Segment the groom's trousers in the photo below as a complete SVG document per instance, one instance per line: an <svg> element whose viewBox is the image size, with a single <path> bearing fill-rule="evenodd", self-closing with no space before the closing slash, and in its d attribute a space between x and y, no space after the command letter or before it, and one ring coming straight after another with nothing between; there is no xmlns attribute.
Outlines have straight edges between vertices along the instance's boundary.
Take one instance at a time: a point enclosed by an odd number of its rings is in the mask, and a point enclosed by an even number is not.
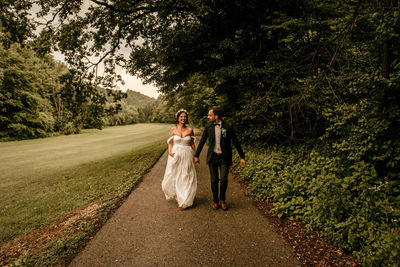
<svg viewBox="0 0 400 267"><path fill-rule="evenodd" d="M225 161L222 155L218 155L214 153L213 154L209 163L210 176L212 193L213 193L213 201L217 203L218 203L219 200L225 201L226 197L226 192L228 184L228 180L229 166ZM219 181L220 183L219 193L219 197L218 194Z"/></svg>

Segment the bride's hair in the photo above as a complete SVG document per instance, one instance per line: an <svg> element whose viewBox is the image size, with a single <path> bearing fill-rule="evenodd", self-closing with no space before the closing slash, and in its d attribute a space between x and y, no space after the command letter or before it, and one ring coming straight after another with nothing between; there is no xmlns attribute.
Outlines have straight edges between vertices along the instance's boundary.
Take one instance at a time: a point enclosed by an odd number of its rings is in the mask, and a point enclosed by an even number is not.
<svg viewBox="0 0 400 267"><path fill-rule="evenodd" d="M176 123L179 124L179 116L183 113L185 113L187 117L186 124L190 123L189 122L188 117L188 112L184 109L180 109L176 114Z"/></svg>

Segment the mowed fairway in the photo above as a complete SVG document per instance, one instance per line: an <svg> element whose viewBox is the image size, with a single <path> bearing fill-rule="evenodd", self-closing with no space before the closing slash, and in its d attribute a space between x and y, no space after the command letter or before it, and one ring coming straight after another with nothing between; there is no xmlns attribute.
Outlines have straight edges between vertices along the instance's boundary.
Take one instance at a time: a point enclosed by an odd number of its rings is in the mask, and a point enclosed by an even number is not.
<svg viewBox="0 0 400 267"><path fill-rule="evenodd" d="M96 200L111 198L126 193L158 158L167 147L166 142L171 125L161 124L139 124L127 126L112 127L101 130L85 130L82 134L24 141L0 143L0 244L5 242L20 234L24 234L35 228L52 221L65 214Z"/></svg>

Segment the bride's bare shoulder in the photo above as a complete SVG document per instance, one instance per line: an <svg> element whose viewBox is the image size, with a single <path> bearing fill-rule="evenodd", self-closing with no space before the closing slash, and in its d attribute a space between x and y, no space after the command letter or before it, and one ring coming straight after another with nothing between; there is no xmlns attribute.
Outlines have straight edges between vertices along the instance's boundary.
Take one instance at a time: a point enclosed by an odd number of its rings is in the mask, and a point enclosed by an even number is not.
<svg viewBox="0 0 400 267"><path fill-rule="evenodd" d="M175 132L177 128L178 127L174 126L170 129L170 136L172 136Z"/></svg>

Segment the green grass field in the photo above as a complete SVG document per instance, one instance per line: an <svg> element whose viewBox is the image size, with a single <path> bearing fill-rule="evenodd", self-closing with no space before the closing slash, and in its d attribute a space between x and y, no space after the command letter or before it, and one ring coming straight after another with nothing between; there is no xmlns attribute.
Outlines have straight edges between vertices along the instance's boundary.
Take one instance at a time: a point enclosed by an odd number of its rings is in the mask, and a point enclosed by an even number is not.
<svg viewBox="0 0 400 267"><path fill-rule="evenodd" d="M130 190L133 186L154 163L167 147L166 142L171 125L162 124L139 124L127 126L112 127L101 130L86 130L78 135L62 136L40 139L0 143L0 244L10 240L18 235L23 234L52 221L65 214L73 211L94 201L100 201L115 197L125 193Z"/></svg>

